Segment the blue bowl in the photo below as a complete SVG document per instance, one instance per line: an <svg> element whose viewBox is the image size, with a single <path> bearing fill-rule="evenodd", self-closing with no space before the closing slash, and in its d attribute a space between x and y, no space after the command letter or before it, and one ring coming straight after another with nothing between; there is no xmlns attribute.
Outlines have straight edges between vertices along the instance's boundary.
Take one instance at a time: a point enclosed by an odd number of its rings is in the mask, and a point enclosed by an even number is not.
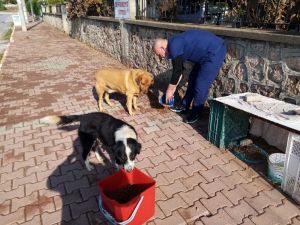
<svg viewBox="0 0 300 225"><path fill-rule="evenodd" d="M165 106L172 107L174 104L174 96L171 101L167 103L166 103L165 99L166 101L165 93L164 95L160 97L159 102L160 104Z"/></svg>

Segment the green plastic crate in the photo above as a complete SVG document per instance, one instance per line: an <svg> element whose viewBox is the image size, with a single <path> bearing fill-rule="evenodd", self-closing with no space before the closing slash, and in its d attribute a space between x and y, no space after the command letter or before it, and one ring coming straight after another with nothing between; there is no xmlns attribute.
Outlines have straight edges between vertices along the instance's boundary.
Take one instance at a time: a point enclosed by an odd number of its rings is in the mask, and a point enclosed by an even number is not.
<svg viewBox="0 0 300 225"><path fill-rule="evenodd" d="M210 107L210 111L208 133L208 140L215 145L220 148L226 148L230 144L237 144L239 140L246 137L248 133L249 127L249 119L250 115L244 112L227 106L221 103L214 100L210 100L209 103Z"/></svg>

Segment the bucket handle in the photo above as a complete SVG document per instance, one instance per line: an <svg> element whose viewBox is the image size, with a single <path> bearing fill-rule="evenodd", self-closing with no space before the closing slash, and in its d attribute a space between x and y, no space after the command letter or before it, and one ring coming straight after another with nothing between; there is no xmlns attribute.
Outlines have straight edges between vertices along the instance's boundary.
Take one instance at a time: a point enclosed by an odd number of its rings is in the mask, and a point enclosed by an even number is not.
<svg viewBox="0 0 300 225"><path fill-rule="evenodd" d="M144 198L144 196L141 196L140 200L138 202L129 218L126 220L121 222L117 222L113 216L106 210L104 208L102 202L101 193L99 196L98 205L99 203L99 208L105 218L111 223L115 225L125 225L131 222L134 218Z"/></svg>

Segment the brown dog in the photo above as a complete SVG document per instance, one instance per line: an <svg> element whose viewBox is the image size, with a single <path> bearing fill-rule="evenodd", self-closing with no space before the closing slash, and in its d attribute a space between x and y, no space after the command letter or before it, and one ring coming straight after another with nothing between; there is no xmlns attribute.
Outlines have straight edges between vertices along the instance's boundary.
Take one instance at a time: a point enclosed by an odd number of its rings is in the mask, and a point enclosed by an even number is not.
<svg viewBox="0 0 300 225"><path fill-rule="evenodd" d="M99 98L98 102L99 110L103 111L102 103L103 101L103 93L105 101L108 105L113 106L109 99L109 94L115 92L124 93L127 97L127 108L130 115L133 115L133 107L136 111L138 109L137 104L137 98L140 93L147 93L149 88L154 82L153 76L145 70L139 69L107 69L103 70L98 70L95 75L96 82L95 87Z"/></svg>

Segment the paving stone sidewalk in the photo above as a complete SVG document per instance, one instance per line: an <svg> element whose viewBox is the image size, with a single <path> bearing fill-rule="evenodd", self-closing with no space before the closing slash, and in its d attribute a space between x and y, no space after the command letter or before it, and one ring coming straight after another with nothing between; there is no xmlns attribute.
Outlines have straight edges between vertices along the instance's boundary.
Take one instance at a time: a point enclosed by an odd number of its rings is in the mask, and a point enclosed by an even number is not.
<svg viewBox="0 0 300 225"><path fill-rule="evenodd" d="M110 163L100 163L93 157L96 168L93 172L87 171L80 158L81 147L77 139L76 124L62 128L40 124L39 118L51 114L70 114L97 111L96 96L94 90L93 74L97 68L123 68L120 63L86 46L42 22L27 32L16 31L0 76L0 111L0 224L47 225L53 224L92 225L107 224L99 212L97 204L98 191L97 186L98 180L114 171ZM147 224L152 225L202 224L209 225L242 225L300 224L300 208L262 178L259 174L228 152L219 149L205 140L207 121L201 121L192 127L183 123L181 117L172 112L158 109L149 96L139 98L140 111L130 118L124 109L125 97L115 94L114 107L105 106L107 112L130 123L137 129L143 148L137 160L137 167L156 180L156 214Z"/></svg>

